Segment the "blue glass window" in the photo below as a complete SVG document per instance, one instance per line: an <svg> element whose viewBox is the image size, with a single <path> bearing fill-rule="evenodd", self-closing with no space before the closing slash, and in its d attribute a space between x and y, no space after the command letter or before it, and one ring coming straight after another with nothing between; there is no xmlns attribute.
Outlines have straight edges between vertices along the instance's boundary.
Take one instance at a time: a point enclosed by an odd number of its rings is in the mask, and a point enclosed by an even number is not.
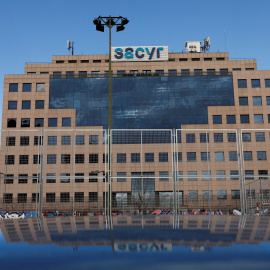
<svg viewBox="0 0 270 270"><path fill-rule="evenodd" d="M70 127L71 125L71 118L62 118L62 127Z"/></svg>
<svg viewBox="0 0 270 270"><path fill-rule="evenodd" d="M270 87L270 79L265 79L265 86L266 88Z"/></svg>
<svg viewBox="0 0 270 270"><path fill-rule="evenodd" d="M197 171L188 171L188 181L197 181Z"/></svg>
<svg viewBox="0 0 270 270"><path fill-rule="evenodd" d="M8 110L17 110L17 101L8 101Z"/></svg>
<svg viewBox="0 0 270 270"><path fill-rule="evenodd" d="M253 79L252 78L251 83L252 88L260 88L260 79Z"/></svg>
<svg viewBox="0 0 270 270"><path fill-rule="evenodd" d="M122 177L126 176L126 172L117 172L117 176L119 176L117 178L117 182L126 182L126 178L124 178Z"/></svg>
<svg viewBox="0 0 270 270"><path fill-rule="evenodd" d="M224 152L215 152L215 161L224 161Z"/></svg>
<svg viewBox="0 0 270 270"><path fill-rule="evenodd" d="M18 92L18 83L10 83L9 86L9 92Z"/></svg>
<svg viewBox="0 0 270 270"><path fill-rule="evenodd" d="M89 135L89 144L93 145L97 145L99 140L98 137L100 136L96 135Z"/></svg>
<svg viewBox="0 0 270 270"><path fill-rule="evenodd" d="M154 153L145 153L145 162L154 162Z"/></svg>
<svg viewBox="0 0 270 270"><path fill-rule="evenodd" d="M57 118L49 118L48 121L48 127L57 127Z"/></svg>
<svg viewBox="0 0 270 270"><path fill-rule="evenodd" d="M249 115L240 115L240 120L241 124L249 123Z"/></svg>
<svg viewBox="0 0 270 270"><path fill-rule="evenodd" d="M245 161L251 161L252 159L252 151L245 151L243 152L244 160Z"/></svg>
<svg viewBox="0 0 270 270"><path fill-rule="evenodd" d="M169 181L168 175L169 177L169 172L167 171L160 171L159 173L160 179L159 177L159 181ZM163 176L167 176L168 177L163 177Z"/></svg>
<svg viewBox="0 0 270 270"><path fill-rule="evenodd" d="M204 143L209 142L209 134L205 133L200 133L200 143Z"/></svg>
<svg viewBox="0 0 270 270"><path fill-rule="evenodd" d="M256 106L262 105L262 98L259 96L255 97L253 97L253 105Z"/></svg>
<svg viewBox="0 0 270 270"><path fill-rule="evenodd" d="M216 180L226 180L225 174L225 170L216 170Z"/></svg>
<svg viewBox="0 0 270 270"><path fill-rule="evenodd" d="M270 123L270 114L268 114L268 123Z"/></svg>
<svg viewBox="0 0 270 270"><path fill-rule="evenodd" d="M213 115L213 124L222 124L222 116L220 115Z"/></svg>
<svg viewBox="0 0 270 270"><path fill-rule="evenodd" d="M211 181L211 171L202 171L202 180L205 181Z"/></svg>
<svg viewBox="0 0 270 270"><path fill-rule="evenodd" d="M270 105L270 96L267 96L266 99L266 104L269 105Z"/></svg>
<svg viewBox="0 0 270 270"><path fill-rule="evenodd" d="M191 133L193 134L186 134L186 143L195 143L195 133Z"/></svg>
<svg viewBox="0 0 270 270"><path fill-rule="evenodd" d="M117 163L126 163L126 153L117 153Z"/></svg>
<svg viewBox="0 0 270 270"><path fill-rule="evenodd" d="M246 88L247 86L246 79L238 79L238 88Z"/></svg>
<svg viewBox="0 0 270 270"><path fill-rule="evenodd" d="M187 152L187 161L190 162L195 162L196 160L196 152Z"/></svg>
<svg viewBox="0 0 270 270"><path fill-rule="evenodd" d="M219 143L223 142L223 133L214 133L214 141L215 143Z"/></svg>
<svg viewBox="0 0 270 270"><path fill-rule="evenodd" d="M237 155L237 151L229 151L229 161L237 161L238 160Z"/></svg>
<svg viewBox="0 0 270 270"><path fill-rule="evenodd" d="M140 161L140 153L131 153L131 163L139 163Z"/></svg>
<svg viewBox="0 0 270 270"><path fill-rule="evenodd" d="M159 162L168 162L168 153L159 153Z"/></svg>
<svg viewBox="0 0 270 270"><path fill-rule="evenodd" d="M233 180L239 180L239 175L238 170L230 170L230 179Z"/></svg>
<svg viewBox="0 0 270 270"><path fill-rule="evenodd" d="M254 170L245 170L245 179L248 180L254 180Z"/></svg>
<svg viewBox="0 0 270 270"><path fill-rule="evenodd" d="M212 190L203 190L203 200L207 200L212 199Z"/></svg>
<svg viewBox="0 0 270 270"><path fill-rule="evenodd" d="M255 132L256 143L257 142L264 142L265 140L265 133L263 132Z"/></svg>
<svg viewBox="0 0 270 270"><path fill-rule="evenodd" d="M77 145L84 145L85 144L84 135L76 135L76 140L75 138L76 144Z"/></svg>
<svg viewBox="0 0 270 270"><path fill-rule="evenodd" d="M210 161L210 152L206 153L208 152L201 152L201 161Z"/></svg>
<svg viewBox="0 0 270 270"><path fill-rule="evenodd" d="M35 109L44 109L44 100L36 100L35 103Z"/></svg>
<svg viewBox="0 0 270 270"><path fill-rule="evenodd" d="M227 134L228 138L228 142L236 142L236 133L229 133Z"/></svg>
<svg viewBox="0 0 270 270"><path fill-rule="evenodd" d="M35 127L43 127L44 125L44 119L42 118L35 118Z"/></svg>
<svg viewBox="0 0 270 270"><path fill-rule="evenodd" d="M248 105L248 97L239 97L239 104L240 106L244 106Z"/></svg>
<svg viewBox="0 0 270 270"><path fill-rule="evenodd" d="M87 71L79 71L79 77L82 78L87 78Z"/></svg>
<svg viewBox="0 0 270 270"><path fill-rule="evenodd" d="M70 145L71 143L71 136L62 136L61 139L61 144L64 145Z"/></svg>
<svg viewBox="0 0 270 270"><path fill-rule="evenodd" d="M188 199L191 200L198 200L198 191L196 190L191 190L193 191L188 191Z"/></svg>
<svg viewBox="0 0 270 270"><path fill-rule="evenodd" d="M31 101L29 100L25 100L27 101L22 101L22 109L31 109Z"/></svg>
<svg viewBox="0 0 270 270"><path fill-rule="evenodd" d="M242 141L245 142L251 142L251 133L242 133Z"/></svg>
<svg viewBox="0 0 270 270"><path fill-rule="evenodd" d="M47 164L56 164L56 154L48 154L47 157Z"/></svg>
<svg viewBox="0 0 270 270"><path fill-rule="evenodd" d="M236 122L235 115L228 115L226 116L227 120L227 124L235 124Z"/></svg>
<svg viewBox="0 0 270 270"><path fill-rule="evenodd" d="M67 71L66 73L66 77L69 78L74 78L74 71Z"/></svg>
<svg viewBox="0 0 270 270"><path fill-rule="evenodd" d="M182 162L182 152L178 152L178 162Z"/></svg>
<svg viewBox="0 0 270 270"><path fill-rule="evenodd" d="M254 117L254 123L263 123L263 115L261 114L255 114Z"/></svg>
<svg viewBox="0 0 270 270"><path fill-rule="evenodd" d="M26 92L31 92L32 88L32 84L30 83L23 83L23 90L21 91Z"/></svg>
<svg viewBox="0 0 270 270"><path fill-rule="evenodd" d="M257 151L257 160L267 160L266 155L266 151Z"/></svg>
<svg viewBox="0 0 270 270"><path fill-rule="evenodd" d="M57 136L48 136L48 145L57 145Z"/></svg>

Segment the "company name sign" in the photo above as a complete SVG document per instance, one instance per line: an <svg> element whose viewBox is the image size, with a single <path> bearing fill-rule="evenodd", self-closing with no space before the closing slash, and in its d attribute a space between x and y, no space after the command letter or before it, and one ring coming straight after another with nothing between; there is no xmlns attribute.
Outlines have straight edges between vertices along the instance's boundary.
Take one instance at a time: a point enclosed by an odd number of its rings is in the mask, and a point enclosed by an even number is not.
<svg viewBox="0 0 270 270"><path fill-rule="evenodd" d="M168 46L139 46L135 47L112 47L111 49L111 53L112 61L167 61L168 59Z"/></svg>

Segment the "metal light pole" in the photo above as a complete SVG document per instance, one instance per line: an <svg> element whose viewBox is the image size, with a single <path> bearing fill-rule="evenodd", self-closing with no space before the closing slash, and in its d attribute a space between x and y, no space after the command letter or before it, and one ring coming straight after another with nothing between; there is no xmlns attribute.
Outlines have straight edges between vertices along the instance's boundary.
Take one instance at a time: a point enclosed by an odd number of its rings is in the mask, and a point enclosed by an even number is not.
<svg viewBox="0 0 270 270"><path fill-rule="evenodd" d="M104 32L104 26L107 26L109 29L109 84L108 115L108 177L109 175L108 184L108 213L110 216L112 211L111 200L111 190L112 192L111 185L111 148L110 150L111 144L111 136L110 132L112 128L112 80L111 59L111 31L112 27L116 26L117 27L116 32L122 31L125 29L124 25L125 25L129 22L128 19L121 16L115 17L110 16L106 17L99 16L98 18L95 18L93 22L96 26L96 30L99 31Z"/></svg>

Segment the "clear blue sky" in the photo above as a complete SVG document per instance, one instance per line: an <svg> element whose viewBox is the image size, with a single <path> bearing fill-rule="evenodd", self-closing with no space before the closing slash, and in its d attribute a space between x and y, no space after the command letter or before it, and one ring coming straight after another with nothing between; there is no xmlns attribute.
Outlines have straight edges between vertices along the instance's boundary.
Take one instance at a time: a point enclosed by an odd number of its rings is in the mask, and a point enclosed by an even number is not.
<svg viewBox="0 0 270 270"><path fill-rule="evenodd" d="M270 0L187 0L104 0L100 1L92 0L48 0L44 1L34 0L1 0L0 17L0 104L2 109L2 98L4 74L24 74L24 63L29 62L51 62L51 55L61 55L68 54L66 43L68 39L75 42L75 54L108 54L108 29L104 33L96 31L92 22L95 17L102 16L125 16L131 21L126 27L125 31L112 34L112 46L161 45L169 45L169 52L181 52L184 47L186 41L202 41L205 37L210 36L211 40L210 52L225 51L225 34L226 36L226 49L229 53L230 58L257 58L258 69L270 69L270 55L268 45L270 41L269 29L270 23L269 16Z"/></svg>

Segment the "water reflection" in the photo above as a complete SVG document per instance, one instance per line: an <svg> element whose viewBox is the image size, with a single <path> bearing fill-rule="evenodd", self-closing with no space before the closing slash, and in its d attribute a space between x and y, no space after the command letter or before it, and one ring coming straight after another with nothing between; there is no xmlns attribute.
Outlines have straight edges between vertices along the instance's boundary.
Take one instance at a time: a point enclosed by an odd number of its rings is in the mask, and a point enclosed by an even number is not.
<svg viewBox="0 0 270 270"><path fill-rule="evenodd" d="M0 221L0 227L2 234L0 241L1 248L0 257L8 259L15 257L22 257L26 260L36 261L35 259L43 260L48 255L53 262L58 257L65 269L79 269L82 262L94 264L96 268L89 267L89 269L107 269L109 263L117 264L118 269L127 269L118 264L131 264L130 270L135 268L132 262L142 269L149 269L146 263L156 264L155 269L179 269L180 264L184 264L187 269L201 260L205 264L197 266L201 269L220 260L226 260L227 267L232 261L245 265L246 269L256 263L261 266L256 269L269 269L270 258L269 254L270 230L270 217L205 216L184 216L176 217L172 216L120 216L114 217L110 224L102 217L57 217L37 219L5 220ZM75 268L71 268L70 259L71 253L73 261L80 262ZM9 261L15 270L19 264L15 261ZM40 264L39 268L31 268L20 267L20 269L47 269ZM66 257L66 261L62 261L62 256ZM218 269L224 269L219 264ZM160 261L161 257L167 262ZM49 268L54 269L52 264ZM4 264L8 265L5 259ZM9 264L9 269L13 268ZM114 268L115 264L110 266Z"/></svg>

